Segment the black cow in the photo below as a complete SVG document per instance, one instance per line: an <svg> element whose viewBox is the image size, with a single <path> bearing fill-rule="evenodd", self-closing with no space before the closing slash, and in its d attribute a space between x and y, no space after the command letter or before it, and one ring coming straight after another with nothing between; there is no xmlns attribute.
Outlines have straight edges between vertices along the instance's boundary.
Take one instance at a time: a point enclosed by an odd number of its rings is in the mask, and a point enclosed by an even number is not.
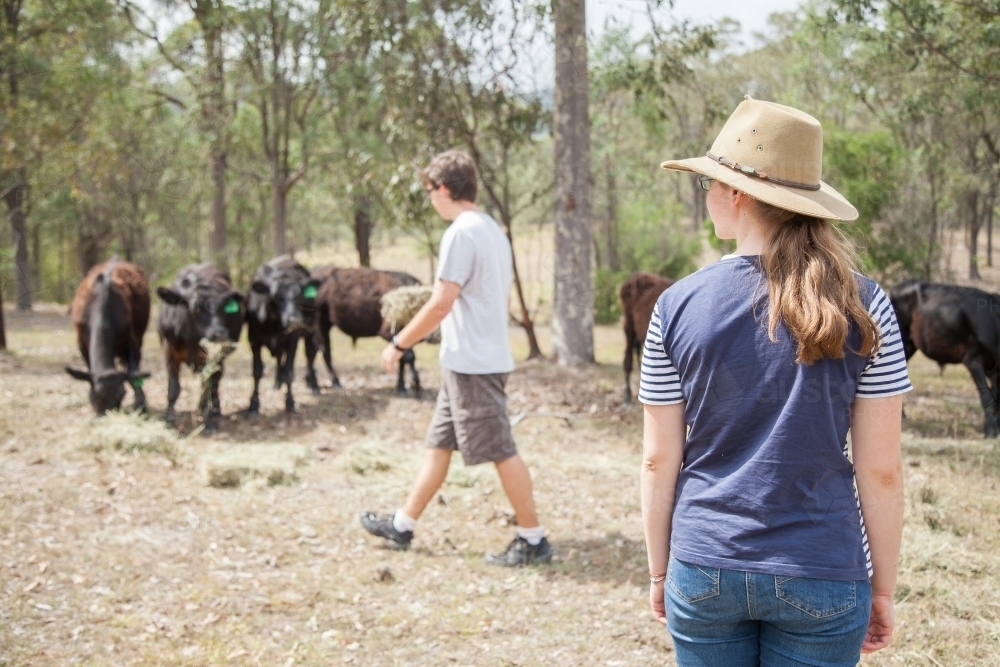
<svg viewBox="0 0 1000 667"><path fill-rule="evenodd" d="M890 297L898 321L906 358L910 358L918 349L940 365L960 363L968 369L976 385L984 413L984 436L995 437L1000 433L997 420L998 404L997 362L1000 358L1000 295L986 292L975 288L911 280L900 284L891 290Z"/></svg>
<svg viewBox="0 0 1000 667"><path fill-rule="evenodd" d="M295 406L292 390L294 371L294 359L299 340L309 331L314 315L315 303L320 281L310 276L308 270L289 256L283 255L264 263L255 271L247 305L248 338L253 356L254 389L248 410L249 414L260 414L259 383L263 373L262 347L266 347L276 361L275 389L279 389L283 382L287 387L285 405L286 412L295 412Z"/></svg>
<svg viewBox="0 0 1000 667"><path fill-rule="evenodd" d="M402 286L419 285L420 281L411 275L403 272L377 270L369 268L339 268L326 266L314 269L311 275L321 281L316 305L313 335L306 338L307 382L315 395L320 391L314 368L315 353L321 350L334 387L339 387L340 383L332 364L332 352L329 333L334 324L355 342L358 338L378 336L391 341L390 323L381 315L381 298L385 293ZM397 395L407 395L404 379L405 366L410 366L414 395L419 398L421 391L419 376L415 367L415 355L412 349L405 352L399 363L397 386Z"/></svg>
<svg viewBox="0 0 1000 667"><path fill-rule="evenodd" d="M159 287L157 292L163 303L159 311L158 328L169 377L166 418L169 423L173 423L175 403L180 393L179 369L185 363L198 373L207 365L208 353L202 345L203 340L222 343L238 341L245 317L245 296L231 286L230 276L208 263L185 266L179 271L170 288ZM217 422L221 412L218 389L223 372L222 361L209 378L209 393L201 395L199 408L204 420L206 434L217 430Z"/></svg>
<svg viewBox="0 0 1000 667"><path fill-rule="evenodd" d="M75 294L71 310L71 318L77 334L78 346L89 370L84 371L67 367L66 372L76 379L90 383L89 400L98 417L109 410L118 409L126 393L125 382L132 384L135 397L134 408L139 411L146 411L146 403L141 384L150 374L139 371L142 340L147 327L150 313L150 299L147 280L142 270L134 264L114 259L91 269L80 284ZM121 371L116 365L116 360L125 368Z"/></svg>

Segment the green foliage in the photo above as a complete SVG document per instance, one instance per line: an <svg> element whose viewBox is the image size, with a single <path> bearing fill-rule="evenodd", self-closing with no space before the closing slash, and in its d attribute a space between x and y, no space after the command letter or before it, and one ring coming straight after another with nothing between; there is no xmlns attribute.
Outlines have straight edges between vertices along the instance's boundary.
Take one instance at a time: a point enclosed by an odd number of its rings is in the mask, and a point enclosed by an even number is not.
<svg viewBox="0 0 1000 667"><path fill-rule="evenodd" d="M611 323L617 321L621 314L617 293L619 285L635 271L646 271L677 279L689 274L697 268L696 259L701 250L700 239L681 230L678 221L682 205L674 202L657 202L641 199L623 206L621 219L618 224L619 240L618 248L620 268L599 267L595 274L595 320L601 323Z"/></svg>
<svg viewBox="0 0 1000 667"><path fill-rule="evenodd" d="M731 239L720 239L715 233L715 227L712 221L709 219L702 222L702 228L705 232L709 245L712 249L725 254L732 253L735 249L735 240Z"/></svg>

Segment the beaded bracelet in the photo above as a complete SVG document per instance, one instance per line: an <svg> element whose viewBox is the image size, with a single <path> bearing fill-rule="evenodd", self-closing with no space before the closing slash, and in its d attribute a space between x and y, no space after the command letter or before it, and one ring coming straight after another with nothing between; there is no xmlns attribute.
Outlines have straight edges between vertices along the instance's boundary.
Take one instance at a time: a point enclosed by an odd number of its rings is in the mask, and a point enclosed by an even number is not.
<svg viewBox="0 0 1000 667"><path fill-rule="evenodd" d="M650 575L650 582L655 584L664 581L666 578L666 574L660 575Z"/></svg>

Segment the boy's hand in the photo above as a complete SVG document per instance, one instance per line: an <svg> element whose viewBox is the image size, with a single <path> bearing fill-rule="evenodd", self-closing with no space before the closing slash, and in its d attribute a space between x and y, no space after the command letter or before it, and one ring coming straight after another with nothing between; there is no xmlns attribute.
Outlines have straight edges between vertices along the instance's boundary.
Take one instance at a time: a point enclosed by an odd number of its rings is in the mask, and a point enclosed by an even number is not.
<svg viewBox="0 0 1000 667"><path fill-rule="evenodd" d="M398 363L404 354L393 346L395 345L390 344L382 351L381 360L383 369L388 373L394 373Z"/></svg>

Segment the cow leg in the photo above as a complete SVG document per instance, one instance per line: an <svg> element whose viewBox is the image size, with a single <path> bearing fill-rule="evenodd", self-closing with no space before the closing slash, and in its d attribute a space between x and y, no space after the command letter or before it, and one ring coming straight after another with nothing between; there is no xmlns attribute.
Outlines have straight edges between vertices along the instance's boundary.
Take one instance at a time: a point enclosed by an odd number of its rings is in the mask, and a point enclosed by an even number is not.
<svg viewBox="0 0 1000 667"><path fill-rule="evenodd" d="M275 361L275 371L274 390L280 390L284 378L284 373L283 372L285 360L285 348L279 347L276 352L272 355Z"/></svg>
<svg viewBox="0 0 1000 667"><path fill-rule="evenodd" d="M409 396L405 386L404 375L405 377L405 369L407 362L407 354L412 354L412 350L409 350L401 357L398 363L398 373L396 391L397 396Z"/></svg>
<svg viewBox="0 0 1000 667"><path fill-rule="evenodd" d="M330 340L330 330L332 327L323 326L322 329L323 356L325 364L330 375L333 388L342 386L332 364L332 348Z"/></svg>
<svg viewBox="0 0 1000 667"><path fill-rule="evenodd" d="M321 393L317 378L315 373L314 364L315 357L318 350L314 333L304 336L304 340L306 363L306 383L313 395L318 395Z"/></svg>
<svg viewBox="0 0 1000 667"><path fill-rule="evenodd" d="M222 375L221 369L211 375L208 381L209 385L209 390L207 395L203 395L201 409L204 427L202 433L205 435L211 435L218 432L218 424L221 413L221 405L219 395L219 387Z"/></svg>
<svg viewBox="0 0 1000 667"><path fill-rule="evenodd" d="M173 360L168 352L166 365L168 374L168 402L165 414L165 420L168 425L173 427L175 423L175 404L179 396L181 390L181 386L179 380L179 364Z"/></svg>
<svg viewBox="0 0 1000 667"><path fill-rule="evenodd" d="M294 359L299 337L296 335L288 336L286 347L283 351L284 362L281 368L281 376L286 385L286 402L285 409L287 413L295 413L295 405L292 388L294 376Z"/></svg>
<svg viewBox="0 0 1000 667"><path fill-rule="evenodd" d="M252 345L254 388L247 411L251 415L258 415L260 411L259 388L259 384L263 374L263 365L261 345Z"/></svg>
<svg viewBox="0 0 1000 667"><path fill-rule="evenodd" d="M401 363L409 364L411 375L414 398L418 399L421 397L422 389L419 376L415 366L415 352L410 348L403 356Z"/></svg>
<svg viewBox="0 0 1000 667"><path fill-rule="evenodd" d="M633 337L626 334L626 348L623 363L623 367L625 383L623 397L623 403L629 406L632 402L632 396L630 388L630 375L632 371L633 359L635 347Z"/></svg>
<svg viewBox="0 0 1000 667"><path fill-rule="evenodd" d="M133 390L135 399L132 410L142 413L147 413L147 407L143 389L142 390L143 378L135 378L130 381ZM130 377L135 375L139 372L140 358L140 348L134 341L130 341L128 345L128 358L127 369Z"/></svg>
<svg viewBox="0 0 1000 667"><path fill-rule="evenodd" d="M988 384L981 355L977 352L968 352L962 362L970 372L979 392L981 404L984 411L984 436L988 438L996 437L1000 432L997 422L996 413L996 397Z"/></svg>

